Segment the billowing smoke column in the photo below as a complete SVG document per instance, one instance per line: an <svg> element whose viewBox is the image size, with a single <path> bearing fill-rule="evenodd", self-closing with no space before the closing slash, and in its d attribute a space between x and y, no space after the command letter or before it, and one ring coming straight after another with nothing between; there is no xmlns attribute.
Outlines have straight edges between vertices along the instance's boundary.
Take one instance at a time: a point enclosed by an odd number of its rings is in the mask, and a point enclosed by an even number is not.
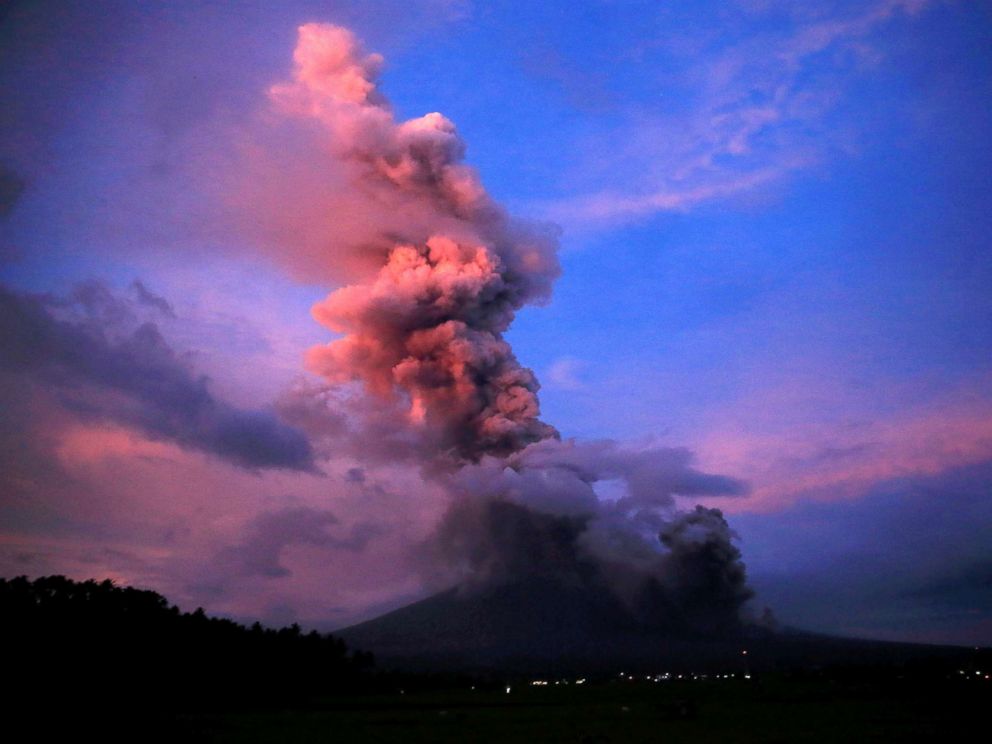
<svg viewBox="0 0 992 744"><path fill-rule="evenodd" d="M310 354L310 366L333 382L360 381L372 395L390 397L401 394L408 400L410 422L438 436L436 444L456 458L474 460L484 454L509 454L532 442L556 435L552 428L538 420L537 382L530 371L520 366L502 335L523 303L546 299L559 270L550 233L512 220L488 197L475 172L461 162L465 149L451 122L437 112L398 124L374 84L382 58L364 54L352 34L341 28L312 24L301 27L293 83L273 88L272 95L289 112L313 118L326 126L333 154L350 165L355 187L397 213L410 215L407 224L391 224L374 245L355 245L354 251L379 257L380 264L366 282L340 288L313 309L316 320L345 336Z"/></svg>
<svg viewBox="0 0 992 744"><path fill-rule="evenodd" d="M382 58L364 52L349 30L313 24L301 26L293 81L270 90L282 112L316 123L327 148L346 171L360 204L341 218L362 238L333 257L349 262L354 282L333 292L313 309L315 319L342 336L309 354L308 365L334 385L359 385L371 411L389 407L402 412L394 421L425 444L429 477L442 480L455 498L430 547L436 570L470 590L538 575L613 592L636 615L661 624L721 628L733 625L750 594L731 532L718 510L676 511L675 496L734 495L744 490L738 481L693 470L687 450L662 448L628 449L611 442L564 443L552 427L540 421L536 378L519 364L503 336L519 307L546 300L558 271L555 230L510 218L486 193L476 173L462 162L465 148L451 121L437 113L398 123L375 85ZM608 480L618 483L624 495L608 501L595 490ZM355 230L362 218L374 223Z"/></svg>

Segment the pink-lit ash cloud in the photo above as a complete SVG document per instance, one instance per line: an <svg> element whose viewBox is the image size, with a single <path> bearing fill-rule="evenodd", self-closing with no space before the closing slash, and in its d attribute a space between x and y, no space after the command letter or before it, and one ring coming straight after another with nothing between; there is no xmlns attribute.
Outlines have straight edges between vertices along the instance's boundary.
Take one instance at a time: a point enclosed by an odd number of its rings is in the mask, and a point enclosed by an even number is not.
<svg viewBox="0 0 992 744"><path fill-rule="evenodd" d="M398 408L395 422L426 442L420 449L426 477L443 481L456 498L438 530L443 568L466 583L518 580L534 572L563 572L562 578L624 588L624 599L635 613L656 600L669 609L669 617L642 617L643 622L681 626L707 612L714 627L732 625L751 594L729 532L718 511L701 509L685 515L675 509L672 492L733 495L745 490L734 480L693 471L688 453L675 450L625 451L614 443L564 443L555 429L539 420L536 378L518 363L503 335L524 303L546 300L558 269L552 230L511 219L486 193L474 172L461 163L464 148L453 125L438 113L398 124L373 85L380 58L363 53L350 33L331 26L303 26L300 31L294 84L271 89L276 102L292 115L314 118L326 128L332 152L349 167L355 187L373 203L397 205L417 218L408 225L382 225L374 218L367 226L368 236L351 251L380 253L383 265L372 277L337 290L314 308L315 318L344 336L310 353L307 362L333 386L356 381L377 408L392 401ZM552 567L535 543L552 537L551 524L572 518L572 565ZM629 496L610 503L596 497L596 482L622 480ZM671 563L694 558L706 568L699 573L673 571Z"/></svg>

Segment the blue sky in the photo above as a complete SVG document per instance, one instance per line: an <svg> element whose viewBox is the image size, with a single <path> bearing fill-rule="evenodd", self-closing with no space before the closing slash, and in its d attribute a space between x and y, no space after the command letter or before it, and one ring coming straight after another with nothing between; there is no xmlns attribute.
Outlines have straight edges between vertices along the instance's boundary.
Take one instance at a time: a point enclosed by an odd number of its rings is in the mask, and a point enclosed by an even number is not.
<svg viewBox="0 0 992 744"><path fill-rule="evenodd" d="M79 282L99 281L134 305L134 278L168 301L175 317L155 317L156 328L196 374L209 375L211 394L240 410L264 410L307 375L302 355L329 334L310 317L310 306L336 287L333 279L276 261L253 215L229 200L231 182L253 178L240 164L246 147L276 146L264 136L270 86L288 77L298 24L314 20L348 26L386 61L380 84L400 121L438 110L454 122L487 189L513 213L558 224L562 270L549 304L522 310L506 338L541 381L542 415L567 437L689 447L701 468L749 482L749 497L714 501L737 529L752 581L783 621L821 630L909 639L991 644L992 499L992 254L988 226L992 162L992 10L984 3L944 0L515 3L370 3L13 3L0 19L0 80L4 214L0 218L0 279L13 292L67 295ZM6 484L0 563L4 571L95 572L160 587L181 601L240 616L291 617L331 627L423 592L417 578L392 567L369 587L346 581L357 558L329 545L285 544L286 578L252 577L212 598L196 594L188 577L241 537L259 515L288 504L332 504L342 524L374 523L388 507L306 473L252 474L126 423L94 424L47 398L26 408L36 427L5 433L7 456L27 471L30 451L47 475ZM387 548L371 537L362 566L382 566L429 527L437 512L420 504ZM100 496L89 507L67 506L55 470ZM389 470L376 475L384 492L394 493L414 475ZM127 513L146 513L159 538L136 537ZM340 586L324 606L308 598L322 582ZM283 142L285 157L306 163L305 145ZM938 521L947 528L927 541L919 534ZM342 456L327 467L345 472L356 465ZM243 495L216 496L225 480ZM851 556L876 555L871 572ZM838 598L826 608L811 586ZM877 600L882 585L893 587L891 601Z"/></svg>

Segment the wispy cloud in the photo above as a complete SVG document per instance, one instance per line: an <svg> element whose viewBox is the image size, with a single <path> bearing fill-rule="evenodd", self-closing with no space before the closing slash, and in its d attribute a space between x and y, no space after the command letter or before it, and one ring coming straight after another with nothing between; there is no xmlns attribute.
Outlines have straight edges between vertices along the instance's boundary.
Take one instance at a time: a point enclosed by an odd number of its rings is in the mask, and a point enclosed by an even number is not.
<svg viewBox="0 0 992 744"><path fill-rule="evenodd" d="M708 467L721 467L747 478L753 487L752 497L740 506L747 511L780 511L804 500L823 501L856 501L878 484L895 478L932 476L943 471L992 460L992 404L982 391L989 381L985 375L975 385L954 390L929 403L884 416L807 425L802 432L793 427L769 427L769 421L760 409L779 411L788 406L801 408L804 400L816 399L813 391L789 391L776 401L774 391L763 391L748 401L739 401L737 410L700 445L701 456Z"/></svg>
<svg viewBox="0 0 992 744"><path fill-rule="evenodd" d="M716 32L704 31L696 38L666 39L659 43L675 54L677 73L658 83L658 100L631 107L621 124L593 134L582 148L577 193L545 205L546 214L571 226L630 221L656 212L683 211L705 202L731 198L767 187L824 160L832 149L845 149L844 133L850 126L833 127L832 115L844 99L853 74L880 62L880 34L898 18L919 15L931 0L884 0L850 9L816 14L785 9L765 3L757 10L776 13L777 24L757 22L759 30L742 41L727 41L728 33L723 26ZM582 182L615 184L582 192Z"/></svg>
<svg viewBox="0 0 992 744"><path fill-rule="evenodd" d="M546 384L566 390L574 391L583 389L585 385L581 378L581 373L585 364L582 360L571 357L563 357L554 361L548 368L543 376Z"/></svg>

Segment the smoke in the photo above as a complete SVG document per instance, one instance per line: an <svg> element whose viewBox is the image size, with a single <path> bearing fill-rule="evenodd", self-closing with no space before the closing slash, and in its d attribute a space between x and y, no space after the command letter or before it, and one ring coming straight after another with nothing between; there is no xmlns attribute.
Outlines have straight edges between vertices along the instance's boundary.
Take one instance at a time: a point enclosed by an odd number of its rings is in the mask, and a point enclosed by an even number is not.
<svg viewBox="0 0 992 744"><path fill-rule="evenodd" d="M347 189L330 203L342 227L327 238L325 254L350 281L312 308L315 319L340 336L308 353L309 368L326 379L326 387L296 390L281 403L284 417L319 438L356 443L365 456L416 460L452 494L452 504L426 549L432 572L469 590L530 577L543 577L615 594L634 616L649 624L712 629L732 627L750 594L732 533L718 510L677 511L676 496L734 496L746 490L739 481L694 470L688 450L673 448L626 448L612 442L562 442L556 429L541 421L536 376L520 365L503 335L522 306L546 301L558 272L556 229L513 219L487 194L476 172L462 162L466 149L453 123L437 112L398 123L376 82L384 59L365 52L349 30L310 23L300 28L292 81L270 88L272 100L281 113L316 127L324 149L334 161L334 178L346 177Z"/></svg>
<svg viewBox="0 0 992 744"><path fill-rule="evenodd" d="M276 105L289 115L315 120L324 128L330 148L367 204L357 212L369 216L360 242L335 253L335 258L364 257L356 265L375 260L359 282L337 290L312 310L317 321L344 336L309 354L309 366L333 383L360 382L370 395L401 400L411 424L428 432L434 447L457 461L476 460L484 454L505 455L556 433L538 418L537 381L517 360L502 336L523 304L545 300L559 271L553 230L512 220L487 194L475 172L461 161L466 149L452 122L437 113L398 123L375 85L382 57L365 54L350 31L311 23L300 28L293 81L270 90Z"/></svg>
<svg viewBox="0 0 992 744"><path fill-rule="evenodd" d="M687 513L677 509L676 496L735 496L747 492L743 483L730 478L702 473L691 466L691 455L684 449L663 448L629 449L607 441L582 443L544 440L506 458L488 457L478 464L466 466L448 480L456 497L428 548L429 563L445 583L459 583L464 591L483 591L492 586L532 578L548 578L599 593L608 592L620 601L632 619L645 626L685 632L725 632L739 627L741 610L752 596L734 534L719 510L697 506ZM608 498L597 491L609 483L619 486L617 498Z"/></svg>

